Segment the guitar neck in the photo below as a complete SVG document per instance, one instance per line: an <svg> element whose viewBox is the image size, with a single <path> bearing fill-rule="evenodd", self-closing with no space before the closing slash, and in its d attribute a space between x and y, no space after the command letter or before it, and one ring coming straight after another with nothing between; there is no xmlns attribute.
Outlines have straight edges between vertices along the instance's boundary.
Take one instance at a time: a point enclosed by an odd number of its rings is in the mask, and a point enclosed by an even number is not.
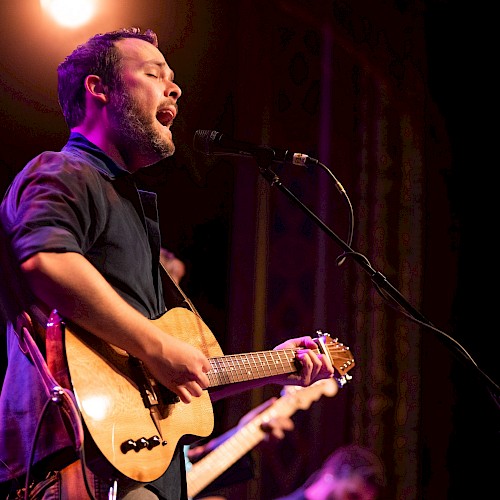
<svg viewBox="0 0 500 500"><path fill-rule="evenodd" d="M297 349L285 349L281 350L274 350L210 358L211 370L207 373L211 387L215 387L234 383L266 378L278 375L296 373L298 369L296 358Z"/></svg>
<svg viewBox="0 0 500 500"><path fill-rule="evenodd" d="M263 423L279 416L290 417L299 409L307 410L313 402L318 400L323 396L332 397L337 394L339 388L334 379L323 379L308 387L290 386L283 390L282 396L244 425L238 428L218 446L192 465L187 474L188 497L193 498L238 460L260 443L266 437L266 433L262 428Z"/></svg>
<svg viewBox="0 0 500 500"><path fill-rule="evenodd" d="M266 433L261 429L261 425L264 421L266 417L270 418L272 414L271 408L276 409L276 402L272 407L257 416L220 445L197 462L193 464L187 474L188 497L192 498L196 495L212 482L239 459L251 450L265 438ZM292 414L292 411L286 413Z"/></svg>

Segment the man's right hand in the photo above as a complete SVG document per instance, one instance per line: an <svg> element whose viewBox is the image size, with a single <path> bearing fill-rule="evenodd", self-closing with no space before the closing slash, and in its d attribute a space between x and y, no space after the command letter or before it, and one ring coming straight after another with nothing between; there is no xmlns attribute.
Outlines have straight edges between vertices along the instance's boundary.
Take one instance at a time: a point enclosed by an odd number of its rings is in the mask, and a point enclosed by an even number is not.
<svg viewBox="0 0 500 500"><path fill-rule="evenodd" d="M209 360L200 350L181 340L167 334L158 328L159 334L157 347L151 353L146 355L143 359L152 376L163 385L179 396L183 403L190 403L193 397L200 397L205 389L209 387L210 383L206 373L212 369Z"/></svg>

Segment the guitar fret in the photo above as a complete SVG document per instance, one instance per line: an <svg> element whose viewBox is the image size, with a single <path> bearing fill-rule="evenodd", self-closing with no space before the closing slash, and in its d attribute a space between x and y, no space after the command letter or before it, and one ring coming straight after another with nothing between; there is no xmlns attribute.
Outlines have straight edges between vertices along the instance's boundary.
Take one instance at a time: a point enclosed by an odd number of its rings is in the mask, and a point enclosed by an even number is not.
<svg viewBox="0 0 500 500"><path fill-rule="evenodd" d="M207 374L210 382L210 386L217 386L269 377L281 374L294 373L298 370L295 363L296 353L296 349L286 349L282 350L274 350L211 358L210 361L212 368ZM346 351L346 361L350 360L350 354L347 347ZM320 353L317 349L313 352Z"/></svg>
<svg viewBox="0 0 500 500"><path fill-rule="evenodd" d="M295 358L295 350L289 349L288 350L268 351L212 358L210 360L212 368L207 374L210 382L210 386L223 385L268 377L276 375L296 372L297 370L294 362Z"/></svg>
<svg viewBox="0 0 500 500"><path fill-rule="evenodd" d="M284 353L287 363L290 364L290 360L289 360L287 355L286 357L286 352ZM282 368L283 366L283 361L281 356L279 356L279 358Z"/></svg>
<svg viewBox="0 0 500 500"><path fill-rule="evenodd" d="M296 350L292 349L285 349L283 350L276 350L242 354L211 358L210 361L212 368L207 374L210 382L210 386L217 386L269 377L276 375L296 372L297 368L295 364ZM352 357L349 352L348 348L344 348L344 359L348 362L346 366L350 366ZM314 352L319 353L319 350L315 349ZM337 351L337 358L340 357Z"/></svg>

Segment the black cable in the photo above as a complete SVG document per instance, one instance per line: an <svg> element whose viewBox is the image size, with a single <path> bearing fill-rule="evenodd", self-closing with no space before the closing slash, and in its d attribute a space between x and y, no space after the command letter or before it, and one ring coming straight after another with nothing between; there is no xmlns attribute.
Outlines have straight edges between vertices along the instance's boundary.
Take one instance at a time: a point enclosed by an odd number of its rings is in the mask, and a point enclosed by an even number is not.
<svg viewBox="0 0 500 500"><path fill-rule="evenodd" d="M50 403L54 401L50 397L45 403L42 410L41 414L38 420L32 444L30 452L30 456L27 469L25 482L25 486L24 499L29 500L29 481L31 473L31 467L33 463L36 445L40 431L43 418L47 410Z"/></svg>
<svg viewBox="0 0 500 500"><path fill-rule="evenodd" d="M485 381L489 384L488 391L496 406L500 409L500 386L480 368L473 358L461 344L449 334L437 328L429 322L421 320L410 314L402 307L396 307L393 297L389 294L374 281L374 287L377 292L388 305L395 310L401 313L412 321L422 326L429 328L449 342L456 352L460 354L472 364L477 373L483 377ZM347 252L343 255L364 260L370 267L371 265L366 256L358 252Z"/></svg>
<svg viewBox="0 0 500 500"><path fill-rule="evenodd" d="M59 387L54 389L54 392L58 391L54 396L49 398L44 405L40 416L38 420L31 448L29 461L26 474L24 500L29 500L29 483L31 472L31 468L33 464L36 447L43 420L50 403L61 404L60 396L63 395L70 398L70 406L75 411L77 411L73 404L70 396L68 396L68 391ZM89 496L90 500L96 500L96 499L91 491L86 472L85 458L83 442L81 448L78 452L82 468L82 471L85 488ZM81 415L78 411L78 416L81 420Z"/></svg>
<svg viewBox="0 0 500 500"><path fill-rule="evenodd" d="M349 247L352 245L354 229L354 216L353 207L351 202L348 196L346 191L343 186L333 173L327 166L322 163L318 161L318 165L327 172L327 173L333 180L338 190L343 197L346 201L348 205L349 211L349 229L348 234L347 243ZM341 266L344 262L346 258L346 253L344 252L335 259L337 266Z"/></svg>

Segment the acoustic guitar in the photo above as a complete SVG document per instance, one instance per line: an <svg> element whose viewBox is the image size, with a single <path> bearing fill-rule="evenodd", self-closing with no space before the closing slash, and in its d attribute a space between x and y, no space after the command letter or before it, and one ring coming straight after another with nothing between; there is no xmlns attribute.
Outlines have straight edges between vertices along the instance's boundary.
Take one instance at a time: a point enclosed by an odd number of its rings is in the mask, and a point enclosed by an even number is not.
<svg viewBox="0 0 500 500"><path fill-rule="evenodd" d="M161 476L169 466L178 443L187 444L211 434L214 424L213 408L208 390L189 404L184 404L177 396L153 379L141 361L124 351L73 325L66 324L54 311L47 327L47 338L63 337L65 367L57 369L56 377L64 386L62 372L67 369L69 388L73 390L82 416L85 430L90 435L106 465L134 481L151 482ZM209 328L196 313L182 307L175 307L154 321L159 328L199 349L209 358L211 369L207 374L212 387L286 374L296 373L300 367L296 360L297 348L265 351L225 356ZM324 333L315 340L318 346L316 351L330 356L339 382L343 383L350 377L347 373L355 364L350 349Z"/></svg>

